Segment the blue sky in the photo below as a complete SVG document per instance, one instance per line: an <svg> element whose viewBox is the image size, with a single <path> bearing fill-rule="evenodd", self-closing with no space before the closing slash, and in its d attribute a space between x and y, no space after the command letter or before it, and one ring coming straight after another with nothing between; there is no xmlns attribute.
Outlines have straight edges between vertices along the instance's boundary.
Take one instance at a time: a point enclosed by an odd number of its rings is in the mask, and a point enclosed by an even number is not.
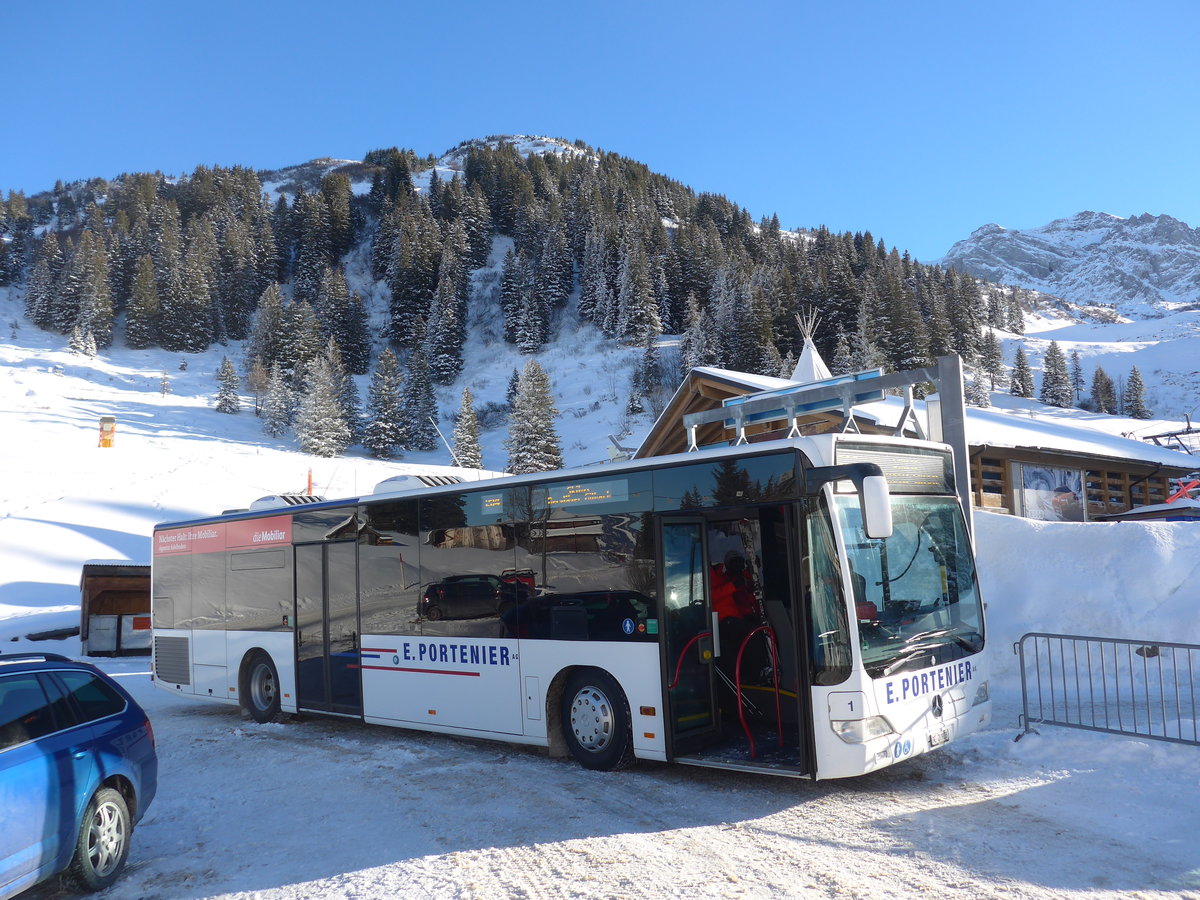
<svg viewBox="0 0 1200 900"><path fill-rule="evenodd" d="M777 212L783 226L863 230L929 261L985 222L1026 229L1088 208L1122 215L1163 212L1200 227L1200 185L1197 173L1200 6L1192 2L919 3L694 2L335 4L306 2L94 3L0 4L0 27L6 50L5 133L0 140L0 189L35 193L67 180L145 170L184 173L203 163L273 168L324 156L360 159L369 149L398 145L438 155L464 139L502 133L547 134L618 152L702 191L722 193L757 217Z"/></svg>

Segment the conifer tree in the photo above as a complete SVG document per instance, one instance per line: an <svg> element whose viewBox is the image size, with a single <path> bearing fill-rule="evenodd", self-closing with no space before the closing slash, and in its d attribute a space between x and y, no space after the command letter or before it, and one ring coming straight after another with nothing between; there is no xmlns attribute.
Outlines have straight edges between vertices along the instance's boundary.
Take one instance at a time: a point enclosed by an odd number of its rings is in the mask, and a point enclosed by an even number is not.
<svg viewBox="0 0 1200 900"><path fill-rule="evenodd" d="M356 375L366 375L370 368L371 342L368 314L362 298L356 290L351 295L344 328L340 342L348 371Z"/></svg>
<svg viewBox="0 0 1200 900"><path fill-rule="evenodd" d="M393 457L405 448L405 431L402 396L403 379L399 364L391 350L385 348L380 355L368 391L367 421L364 431L363 444L372 456L384 459Z"/></svg>
<svg viewBox="0 0 1200 900"><path fill-rule="evenodd" d="M72 327L76 326L100 347L107 347L112 342L113 311L107 266L107 254L102 238L85 229L68 266L62 289L64 296L63 314L73 310Z"/></svg>
<svg viewBox="0 0 1200 900"><path fill-rule="evenodd" d="M133 349L143 349L156 345L159 339L158 333L159 301L155 279L153 260L149 253L143 255L137 260L129 304L126 309L125 328L126 342Z"/></svg>
<svg viewBox="0 0 1200 900"><path fill-rule="evenodd" d="M520 373L516 367L514 367L506 388L506 403L511 407L515 401L519 387L520 381Z"/></svg>
<svg viewBox="0 0 1200 900"><path fill-rule="evenodd" d="M1019 295L1019 289L1014 287L1007 297L1006 319L1005 326L1006 330L1018 334L1024 334L1025 330L1024 319L1024 311L1021 305Z"/></svg>
<svg viewBox="0 0 1200 900"><path fill-rule="evenodd" d="M75 324L68 345L69 349L73 352L90 358L97 355L96 340L89 326Z"/></svg>
<svg viewBox="0 0 1200 900"><path fill-rule="evenodd" d="M718 353L713 343L715 330L712 318L706 308L702 308L693 293L688 297L688 327L681 339L680 350L681 375L685 377L692 368L717 365Z"/></svg>
<svg viewBox="0 0 1200 900"><path fill-rule="evenodd" d="M981 408L987 408L991 406L989 386L989 377L981 371L976 371L967 385L965 399L968 404Z"/></svg>
<svg viewBox="0 0 1200 900"><path fill-rule="evenodd" d="M321 193L310 194L298 189L292 213L297 243L293 287L293 300L315 303L324 270L332 264L332 247L328 208L325 198Z"/></svg>
<svg viewBox="0 0 1200 900"><path fill-rule="evenodd" d="M385 277L391 292L389 338L395 346L406 348L414 346L418 335L417 323L428 317L437 282L442 243L440 228L425 201L409 201L410 206L401 217L391 250Z"/></svg>
<svg viewBox="0 0 1200 900"><path fill-rule="evenodd" d="M339 379L327 356L319 356L307 365L304 394L298 405L294 425L295 434L302 450L307 453L323 457L333 457L341 455L351 442L351 431L341 402Z"/></svg>
<svg viewBox="0 0 1200 900"><path fill-rule="evenodd" d="M989 329L984 336L981 354L981 369L988 376L990 390L996 390L997 381L1002 375L1004 371L1003 356L999 341L994 331Z"/></svg>
<svg viewBox="0 0 1200 900"><path fill-rule="evenodd" d="M662 334L662 326L645 255L639 244L633 244L623 253L616 297L616 321L614 330L615 336L628 343L639 343Z"/></svg>
<svg viewBox="0 0 1200 900"><path fill-rule="evenodd" d="M1145 385L1137 366L1133 366L1124 389L1122 406L1125 415L1137 419L1148 419L1152 418L1152 412L1145 406Z"/></svg>
<svg viewBox="0 0 1200 900"><path fill-rule="evenodd" d="M855 329L850 336L851 348L851 371L863 371L875 369L886 368L887 359L874 338L875 326L873 315L874 298L872 292L864 292L856 317Z"/></svg>
<svg viewBox="0 0 1200 900"><path fill-rule="evenodd" d="M239 377L233 364L228 357L224 357L217 376L219 388L216 397L216 411L221 413L234 414L240 412Z"/></svg>
<svg viewBox="0 0 1200 900"><path fill-rule="evenodd" d="M285 357L288 337L284 325L283 297L279 284L272 282L264 291L259 300L246 352L253 357L257 357L269 371L277 364L281 364Z"/></svg>
<svg viewBox="0 0 1200 900"><path fill-rule="evenodd" d="M1070 357L1069 376L1073 398L1073 402L1077 403L1081 395L1085 385L1080 355L1078 350L1072 350Z"/></svg>
<svg viewBox="0 0 1200 900"><path fill-rule="evenodd" d="M462 350L465 333L459 318L460 306L457 294L456 280L453 272L445 271L439 279L430 315L426 337L426 350L429 361L430 375L435 383L443 385L451 383L461 371L463 366Z"/></svg>
<svg viewBox="0 0 1200 900"><path fill-rule="evenodd" d="M274 438L283 437L287 432L291 422L293 405L292 392L285 379L280 365L277 361L271 367L266 395L263 404L263 431Z"/></svg>
<svg viewBox="0 0 1200 900"><path fill-rule="evenodd" d="M1065 408L1071 407L1072 392L1065 358L1056 341L1052 341L1045 354L1043 362L1043 377L1039 398L1044 404Z"/></svg>
<svg viewBox="0 0 1200 900"><path fill-rule="evenodd" d="M321 190L326 209L329 237L329 251L331 260L337 261L351 249L354 236L351 209L352 186L349 176L343 173L331 173L322 178Z"/></svg>
<svg viewBox="0 0 1200 900"><path fill-rule="evenodd" d="M246 378L246 385L255 397L254 409L256 417L261 415L263 399L268 388L270 376L261 359L256 356L252 358Z"/></svg>
<svg viewBox="0 0 1200 900"><path fill-rule="evenodd" d="M435 424L438 412L427 356L423 346L417 346L410 355L403 404L404 430L407 450L419 452L427 452L437 449L437 430Z"/></svg>
<svg viewBox="0 0 1200 900"><path fill-rule="evenodd" d="M469 263L472 268L479 268L487 264L491 246L491 234L492 228L490 211L487 200L478 183L472 183L467 192L463 222L467 233L469 250Z"/></svg>
<svg viewBox="0 0 1200 900"><path fill-rule="evenodd" d="M54 307L56 286L64 264L64 259L56 233L51 229L37 249L33 273L28 287L26 299L26 312L32 322L41 329L49 330L54 328Z"/></svg>
<svg viewBox="0 0 1200 900"><path fill-rule="evenodd" d="M1027 398L1033 398L1033 377L1023 346L1018 346L1016 352L1011 380L1011 393L1016 396Z"/></svg>
<svg viewBox="0 0 1200 900"><path fill-rule="evenodd" d="M510 419L509 432L505 447L509 455L507 471L513 474L522 474L560 469L564 464L555 422L558 411L554 406L548 376L536 360L530 359L522 372Z"/></svg>
<svg viewBox="0 0 1200 900"><path fill-rule="evenodd" d="M466 468L483 469L482 449L480 442L480 428L473 404L473 397L469 387L464 387L459 411L456 417L452 440L456 465Z"/></svg>
<svg viewBox="0 0 1200 900"><path fill-rule="evenodd" d="M1117 405L1116 391L1113 381L1101 367L1097 366L1093 374L1090 392L1091 396L1090 407L1093 411L1111 415L1116 413Z"/></svg>
<svg viewBox="0 0 1200 900"><path fill-rule="evenodd" d="M186 339L186 326L176 322L175 317L182 303L183 281L183 240L178 208L173 201L156 201L149 210L149 237L155 270L156 291L158 296L160 313L158 322L159 338L164 348L180 349L172 346L175 342L183 343Z"/></svg>
<svg viewBox="0 0 1200 900"><path fill-rule="evenodd" d="M324 355L337 391L340 406L353 444L362 436L362 418L360 400L354 378L347 370L339 347L335 338L331 337L327 343Z"/></svg>
<svg viewBox="0 0 1200 900"><path fill-rule="evenodd" d="M851 359L850 345L846 333L840 326L837 330L834 353L829 365L830 371L833 375L842 375L853 371ZM792 359L792 368L780 377L789 377L794 369L795 361ZM788 368L785 362L784 369Z"/></svg>

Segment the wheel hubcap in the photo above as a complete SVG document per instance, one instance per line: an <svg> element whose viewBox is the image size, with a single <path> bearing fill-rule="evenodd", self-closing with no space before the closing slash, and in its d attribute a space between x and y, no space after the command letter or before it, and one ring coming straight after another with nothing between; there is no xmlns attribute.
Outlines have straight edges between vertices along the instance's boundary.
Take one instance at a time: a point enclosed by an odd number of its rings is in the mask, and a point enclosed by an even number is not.
<svg viewBox="0 0 1200 900"><path fill-rule="evenodd" d="M260 665L255 668L251 688L253 702L259 709L266 710L272 706L276 692L276 685L270 669L267 665Z"/></svg>
<svg viewBox="0 0 1200 900"><path fill-rule="evenodd" d="M588 687L579 691L572 702L570 710L570 719L572 731L580 746L592 752L600 752L610 745L613 738L614 718L611 703L603 692L593 687Z"/></svg>
<svg viewBox="0 0 1200 900"><path fill-rule="evenodd" d="M91 865L97 876L104 877L111 873L119 862L126 837L124 822L115 803L107 802L98 806L92 818L89 829L88 846L88 854Z"/></svg>

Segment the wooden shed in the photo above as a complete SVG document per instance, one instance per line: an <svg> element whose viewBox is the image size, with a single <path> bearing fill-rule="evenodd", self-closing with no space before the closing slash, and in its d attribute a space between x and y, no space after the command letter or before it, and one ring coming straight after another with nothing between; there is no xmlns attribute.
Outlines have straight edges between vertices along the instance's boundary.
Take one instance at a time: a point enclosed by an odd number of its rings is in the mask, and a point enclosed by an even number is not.
<svg viewBox="0 0 1200 900"><path fill-rule="evenodd" d="M83 564L80 583L81 599L80 637L83 655L118 655L151 652L151 566L147 563L137 563L127 560L91 560Z"/></svg>

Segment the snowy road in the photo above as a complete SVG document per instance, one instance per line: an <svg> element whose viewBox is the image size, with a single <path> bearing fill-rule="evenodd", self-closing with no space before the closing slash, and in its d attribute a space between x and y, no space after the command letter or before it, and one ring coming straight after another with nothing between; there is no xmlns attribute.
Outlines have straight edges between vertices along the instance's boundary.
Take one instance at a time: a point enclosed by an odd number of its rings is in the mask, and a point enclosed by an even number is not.
<svg viewBox="0 0 1200 900"><path fill-rule="evenodd" d="M647 763L623 773L595 773L529 749L315 718L262 726L242 719L235 709L173 697L149 686L144 659L104 662L146 705L154 721L161 761L159 796L135 836L130 870L105 898L302 898L821 897L888 898L954 894L958 897L1200 896L1200 851L1194 843L1200 764L1198 750L1059 731L1012 744L1013 728L1001 729L880 774L848 781L814 783ZM61 900L75 895L52 882L27 896L38 900ZM1062 759L1089 755L1100 765L1063 767Z"/></svg>

